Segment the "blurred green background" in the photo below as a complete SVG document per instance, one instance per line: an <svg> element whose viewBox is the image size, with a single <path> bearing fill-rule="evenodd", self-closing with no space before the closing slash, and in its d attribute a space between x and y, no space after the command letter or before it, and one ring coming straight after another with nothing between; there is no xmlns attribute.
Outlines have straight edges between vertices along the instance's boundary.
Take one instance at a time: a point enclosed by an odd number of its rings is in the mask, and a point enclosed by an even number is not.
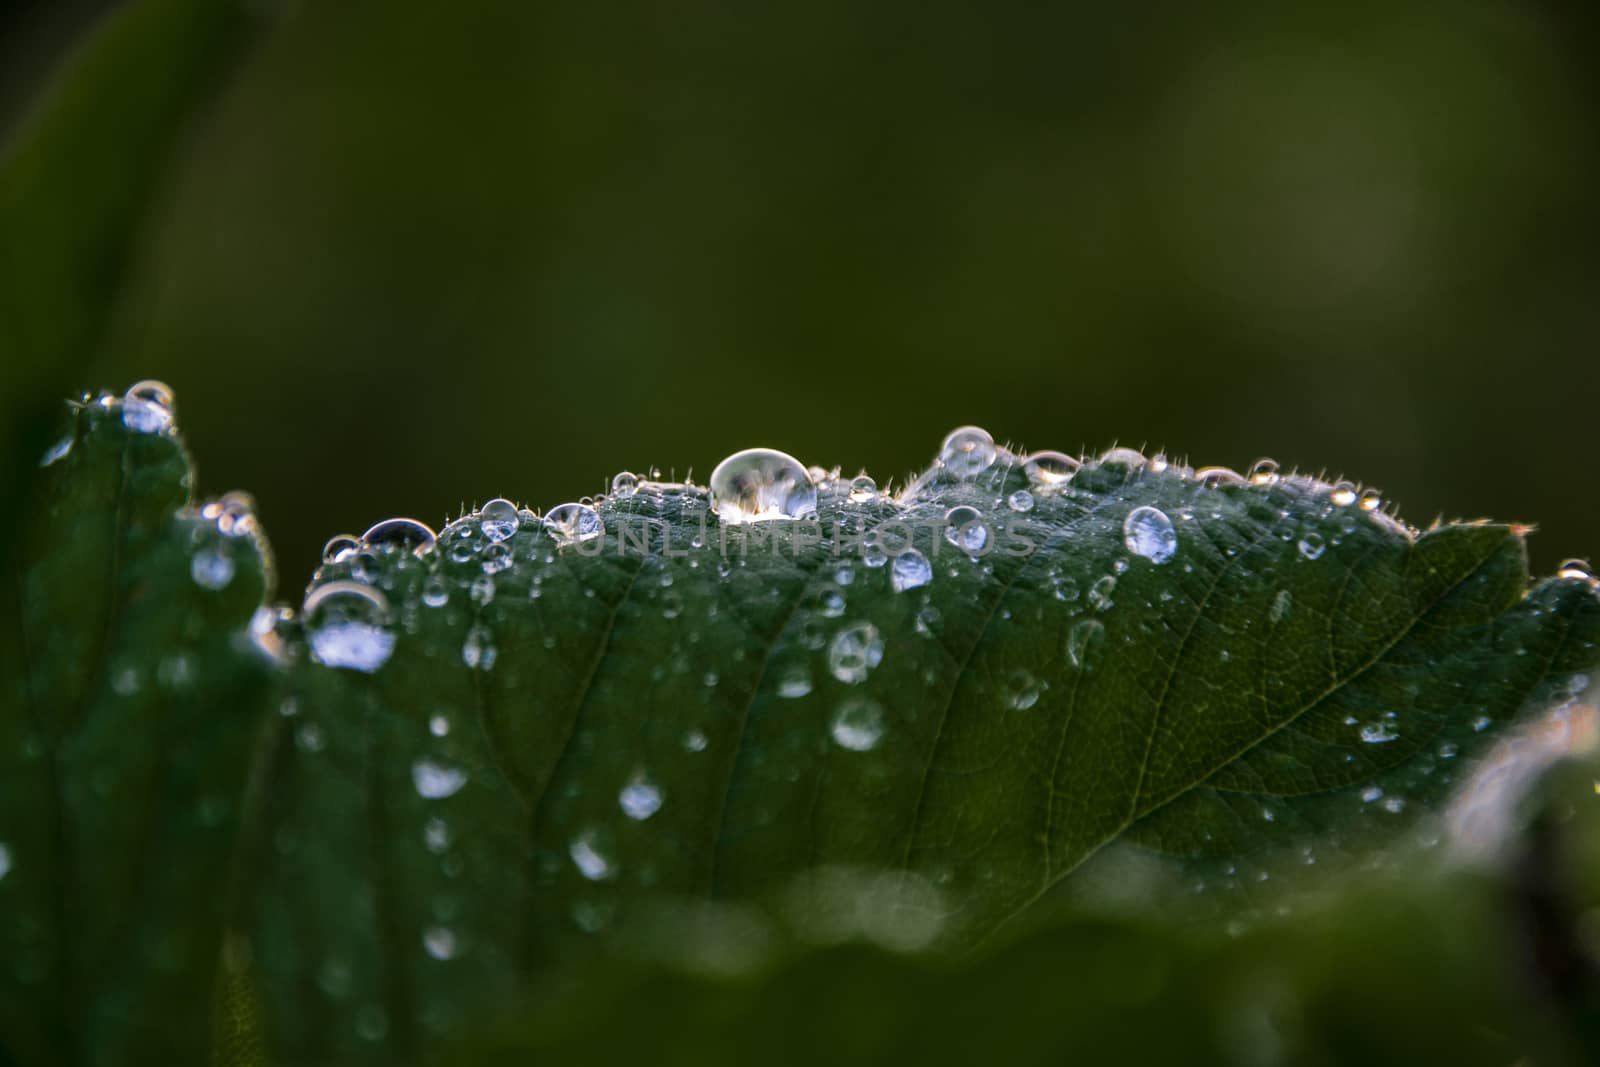
<svg viewBox="0 0 1600 1067"><path fill-rule="evenodd" d="M461 506L502 494L543 507L600 490L614 470L655 466L704 476L727 451L759 443L895 480L928 460L946 430L971 421L1027 448L1098 449L1118 441L1242 468L1261 455L1377 485L1418 525L1437 515L1536 520L1535 565L1600 553L1600 506L1589 464L1600 397L1600 32L1589 4L1500 0L1102 5L847 3L568 5L388 1L264 6L257 42L195 124L163 193L87 388L158 376L174 385L206 493L246 487L257 496L292 599L329 535L401 513L435 523ZM0 119L12 124L59 55L108 4L13 5L2 18Z"/></svg>

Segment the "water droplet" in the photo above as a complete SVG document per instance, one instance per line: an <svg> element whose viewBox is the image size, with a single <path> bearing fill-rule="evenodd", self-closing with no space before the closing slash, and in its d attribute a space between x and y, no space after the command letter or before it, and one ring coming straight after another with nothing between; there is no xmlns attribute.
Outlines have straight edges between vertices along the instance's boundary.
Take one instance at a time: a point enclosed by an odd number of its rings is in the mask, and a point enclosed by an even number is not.
<svg viewBox="0 0 1600 1067"><path fill-rule="evenodd" d="M1067 484L1081 467L1079 460L1056 451L1042 451L1031 454L1024 462L1024 472L1033 485L1044 490L1058 488Z"/></svg>
<svg viewBox="0 0 1600 1067"><path fill-rule="evenodd" d="M1359 736L1363 742L1371 744L1392 742L1400 736L1387 722L1376 722L1363 725L1359 731Z"/></svg>
<svg viewBox="0 0 1600 1067"><path fill-rule="evenodd" d="M1575 558L1564 560L1557 569L1556 577L1560 579L1573 579L1594 581L1594 577L1587 560Z"/></svg>
<svg viewBox="0 0 1600 1067"><path fill-rule="evenodd" d="M431 528L416 520L402 517L385 520L370 527L361 537L362 544L369 548L380 548L407 549L417 556L425 555L433 550L437 541L437 536Z"/></svg>
<svg viewBox="0 0 1600 1067"><path fill-rule="evenodd" d="M483 505L479 512L479 527L486 538L491 542L501 542L513 536L520 527L519 509L510 501L502 498L496 498Z"/></svg>
<svg viewBox="0 0 1600 1067"><path fill-rule="evenodd" d="M611 861L600 848L596 834L592 831L586 831L576 836L569 845L569 855L582 876L591 881L601 881L613 877L616 871Z"/></svg>
<svg viewBox="0 0 1600 1067"><path fill-rule="evenodd" d="M312 591L306 598L302 608L312 655L318 662L331 667L373 672L389 660L397 638L388 627L389 609L387 599L380 593L357 582L342 580L328 583Z"/></svg>
<svg viewBox="0 0 1600 1067"><path fill-rule="evenodd" d="M841 629L834 637L828 651L829 668L834 677L847 684L857 684L864 681L881 660L884 646L877 628L869 622L859 622Z"/></svg>
<svg viewBox="0 0 1600 1067"><path fill-rule="evenodd" d="M629 818L639 821L647 820L661 808L663 799L660 789L641 773L636 773L618 795L618 801L622 810Z"/></svg>
<svg viewBox="0 0 1600 1067"><path fill-rule="evenodd" d="M544 525L559 544L565 545L578 542L584 542L603 535L604 528L599 515L593 507L580 503L565 503L551 509L544 518Z"/></svg>
<svg viewBox="0 0 1600 1067"><path fill-rule="evenodd" d="M1011 510L1021 513L1026 513L1034 507L1034 496L1026 490L1019 489L1009 495L1007 502Z"/></svg>
<svg viewBox="0 0 1600 1067"><path fill-rule="evenodd" d="M1113 575L1106 575L1095 581L1087 594L1087 600L1091 608L1097 612L1107 610L1114 605L1111 597L1118 581Z"/></svg>
<svg viewBox="0 0 1600 1067"><path fill-rule="evenodd" d="M1369 489L1363 492L1359 499L1359 507L1361 511L1369 513L1377 511L1382 505L1382 497L1377 491Z"/></svg>
<svg viewBox="0 0 1600 1067"><path fill-rule="evenodd" d="M849 498L852 503L863 503L873 500L877 494L877 486L875 480L868 475L862 474L853 479L850 485Z"/></svg>
<svg viewBox="0 0 1600 1067"><path fill-rule="evenodd" d="M992 437L986 430L973 426L964 426L953 431L943 440L938 459L939 464L957 477L964 479L974 477L986 470L995 462L997 451Z"/></svg>
<svg viewBox="0 0 1600 1067"><path fill-rule="evenodd" d="M1256 461L1249 469L1249 480L1252 485L1263 486L1269 486L1280 482L1279 465L1276 461L1269 458L1263 458Z"/></svg>
<svg viewBox="0 0 1600 1067"><path fill-rule="evenodd" d="M1283 589L1276 594L1269 609L1269 621L1275 624L1280 622L1290 614L1292 607L1292 593L1287 589Z"/></svg>
<svg viewBox="0 0 1600 1067"><path fill-rule="evenodd" d="M976 508L961 504L946 512L944 536L949 543L967 552L975 555L983 552L989 541L989 532L982 513Z"/></svg>
<svg viewBox="0 0 1600 1067"><path fill-rule="evenodd" d="M208 590L219 590L229 586L235 573L235 566L230 555L220 548L211 548L197 553L191 560L191 575L196 584Z"/></svg>
<svg viewBox="0 0 1600 1067"><path fill-rule="evenodd" d="M433 736L441 738L447 736L450 731L450 722L447 716L441 713L437 713L429 718L429 731Z"/></svg>
<svg viewBox="0 0 1600 1067"><path fill-rule="evenodd" d="M831 724L831 736L836 743L849 751L860 752L870 751L879 743L886 729L885 715L882 707L875 701L862 697L846 699L840 706Z"/></svg>
<svg viewBox="0 0 1600 1067"><path fill-rule="evenodd" d="M469 669L481 670L486 672L492 670L497 658L497 650L493 643L492 636L486 627L477 623L469 629L463 644L461 653L463 662Z"/></svg>
<svg viewBox="0 0 1600 1067"><path fill-rule="evenodd" d="M637 491L638 479L632 472L622 471L615 475L611 483L610 496L617 499L625 499L634 495Z"/></svg>
<svg viewBox="0 0 1600 1067"><path fill-rule="evenodd" d="M12 859L10 849L4 844L0 842L0 880L3 880L12 868Z"/></svg>
<svg viewBox="0 0 1600 1067"><path fill-rule="evenodd" d="M709 484L712 508L723 523L740 524L772 520L804 518L816 514L817 491L805 467L794 457L773 449L753 448L738 452L726 458L713 470Z"/></svg>
<svg viewBox="0 0 1600 1067"><path fill-rule="evenodd" d="M683 746L687 752L700 752L705 750L708 744L708 738L701 730L692 730L684 735Z"/></svg>
<svg viewBox="0 0 1600 1067"><path fill-rule="evenodd" d="M1331 491L1329 498L1334 505L1341 507L1346 507L1356 502L1357 496L1354 486L1347 482L1339 482Z"/></svg>
<svg viewBox="0 0 1600 1067"><path fill-rule="evenodd" d="M1383 790L1379 787L1374 785L1364 788L1360 794L1361 800L1365 803L1372 803L1382 798L1384 794Z"/></svg>
<svg viewBox="0 0 1600 1067"><path fill-rule="evenodd" d="M1103 466L1119 466L1132 470L1145 467L1147 462L1146 458L1143 453L1136 449L1125 447L1114 447L1103 453L1098 460L1099 464Z"/></svg>
<svg viewBox="0 0 1600 1067"><path fill-rule="evenodd" d="M428 799L441 799L450 797L461 790L468 781L468 775L464 770L424 757L415 761L411 768L413 785L419 796Z"/></svg>
<svg viewBox="0 0 1600 1067"><path fill-rule="evenodd" d="M458 940L456 935L448 926L431 926L422 933L423 946L428 955L437 961L448 961L456 955L458 948Z"/></svg>
<svg viewBox="0 0 1600 1067"><path fill-rule="evenodd" d="M1019 710L1025 710L1037 704L1041 691L1041 684L1029 671L1019 669L1011 673L1007 680L1007 701L1012 708Z"/></svg>
<svg viewBox="0 0 1600 1067"><path fill-rule="evenodd" d="M1069 662L1076 668L1084 672L1094 671L1103 659L1105 639L1105 627L1100 621L1093 619L1083 619L1074 624L1068 632L1065 651Z"/></svg>
<svg viewBox="0 0 1600 1067"><path fill-rule="evenodd" d="M442 575L435 574L429 576L423 583L421 594L422 601L426 606L435 608L443 606L448 602L449 596L448 584Z"/></svg>
<svg viewBox="0 0 1600 1067"><path fill-rule="evenodd" d="M1177 537L1172 522L1165 513L1155 507L1141 506L1130 511L1123 524L1124 542L1129 551L1159 565L1171 559L1177 550Z"/></svg>
<svg viewBox="0 0 1600 1067"><path fill-rule="evenodd" d="M896 556L891 571L891 583L895 592L903 592L926 585L932 581L934 576L932 565L918 549L908 548Z"/></svg>
<svg viewBox="0 0 1600 1067"><path fill-rule="evenodd" d="M145 380L130 386L123 398L123 423L128 429L145 434L158 434L167 432L174 424L174 394L166 384L153 380Z"/></svg>
<svg viewBox="0 0 1600 1067"><path fill-rule="evenodd" d="M451 841L451 836L448 824L442 819L434 817L427 820L424 825L423 834L424 842L429 851L435 854L441 854L448 849Z"/></svg>
<svg viewBox="0 0 1600 1067"><path fill-rule="evenodd" d="M323 562L329 564L341 562L356 553L361 547L360 539L348 534L339 534L329 539L324 545L322 555Z"/></svg>
<svg viewBox="0 0 1600 1067"><path fill-rule="evenodd" d="M1316 560L1322 555L1325 549L1325 540L1320 534L1313 531L1305 534L1298 541L1298 550L1301 556L1308 560Z"/></svg>
<svg viewBox="0 0 1600 1067"><path fill-rule="evenodd" d="M74 444L73 436L68 435L55 443L43 455L39 464L41 468L50 466L59 461L69 454Z"/></svg>
<svg viewBox="0 0 1600 1067"><path fill-rule="evenodd" d="M1242 486L1247 484L1246 479L1236 471L1224 466L1209 466L1195 470L1195 478L1203 487L1213 489L1225 486Z"/></svg>
<svg viewBox="0 0 1600 1067"><path fill-rule="evenodd" d="M778 697L789 699L797 699L805 696L811 692L812 682L810 674L804 665L796 665L787 669L780 678L777 689Z"/></svg>
<svg viewBox="0 0 1600 1067"><path fill-rule="evenodd" d="M937 635L942 627L942 616L938 609L931 605L927 605L918 611L915 622L915 630L924 637L932 637Z"/></svg>

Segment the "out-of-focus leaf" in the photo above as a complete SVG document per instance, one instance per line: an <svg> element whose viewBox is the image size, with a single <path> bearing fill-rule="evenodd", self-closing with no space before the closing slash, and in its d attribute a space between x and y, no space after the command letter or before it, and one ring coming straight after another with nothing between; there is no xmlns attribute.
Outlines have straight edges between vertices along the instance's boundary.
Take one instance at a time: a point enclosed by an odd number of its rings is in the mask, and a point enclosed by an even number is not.
<svg viewBox="0 0 1600 1067"><path fill-rule="evenodd" d="M261 742L262 711L274 674L249 625L271 587L267 547L237 500L195 507L187 455L156 412L144 433L124 424L121 402L74 405L27 515L27 530L9 579L20 606L25 675L6 693L8 713L0 718L0 1050L19 1064L205 1062L211 1053L223 933L251 759Z"/></svg>

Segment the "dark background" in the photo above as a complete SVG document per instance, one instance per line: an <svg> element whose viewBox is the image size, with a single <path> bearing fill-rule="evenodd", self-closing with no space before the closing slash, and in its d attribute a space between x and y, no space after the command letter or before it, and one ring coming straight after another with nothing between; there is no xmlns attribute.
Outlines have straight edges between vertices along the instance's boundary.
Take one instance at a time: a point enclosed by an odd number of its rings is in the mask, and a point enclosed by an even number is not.
<svg viewBox="0 0 1600 1067"><path fill-rule="evenodd" d="M1118 441L1242 468L1259 456L1376 484L1414 522L1481 515L1540 522L1535 565L1600 553L1593 428L1600 415L1600 39L1586 4L1516 2L1267 4L805 3L536 4L378 0L264 8L258 41L199 119L164 189L89 388L155 376L172 383L207 494L241 486L256 494L292 599L329 535L401 513L431 522L497 493L543 507L600 490L618 468L707 472L724 453L759 443L896 481L929 459L946 430L971 421L1027 448L1099 449ZM108 5L80 2L4 7L0 120L13 122L58 57Z"/></svg>

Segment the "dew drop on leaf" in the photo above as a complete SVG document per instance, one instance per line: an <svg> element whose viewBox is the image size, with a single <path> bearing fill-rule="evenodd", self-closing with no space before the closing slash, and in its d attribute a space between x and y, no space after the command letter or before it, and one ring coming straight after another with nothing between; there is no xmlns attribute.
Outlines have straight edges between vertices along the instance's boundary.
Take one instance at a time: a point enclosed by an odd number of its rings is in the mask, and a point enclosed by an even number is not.
<svg viewBox="0 0 1600 1067"><path fill-rule="evenodd" d="M881 660L884 645L877 629L872 623L862 622L845 627L836 634L829 647L828 656L829 669L835 678L847 684L857 684L864 681Z"/></svg>
<svg viewBox="0 0 1600 1067"><path fill-rule="evenodd" d="M849 751L860 752L870 751L880 742L886 727L883 708L876 702L866 698L851 698L841 704L831 724L831 736L836 743Z"/></svg>
<svg viewBox="0 0 1600 1067"><path fill-rule="evenodd" d="M135 432L145 434L159 434L167 432L174 424L174 394L166 384L151 379L133 384L124 394L122 417L124 425Z"/></svg>
<svg viewBox="0 0 1600 1067"><path fill-rule="evenodd" d="M1042 451L1031 454L1024 462L1024 473L1035 487L1046 490L1062 487L1067 484L1081 467L1079 460L1056 451Z"/></svg>
<svg viewBox="0 0 1600 1067"><path fill-rule="evenodd" d="M754 448L738 452L724 459L712 472L709 483L712 509L723 523L742 524L773 520L806 518L817 513L817 491L806 468L794 457L774 449Z"/></svg>
<svg viewBox="0 0 1600 1067"><path fill-rule="evenodd" d="M428 799L442 799L454 795L468 782L468 774L463 770L427 757L414 761L411 769L414 788L421 797Z"/></svg>
<svg viewBox="0 0 1600 1067"><path fill-rule="evenodd" d="M1104 655L1105 627L1100 621L1093 619L1084 619L1075 623L1068 632L1065 651L1069 662L1080 671L1091 672L1097 668Z"/></svg>
<svg viewBox="0 0 1600 1067"><path fill-rule="evenodd" d="M431 926L422 933L422 942L425 950L430 957L439 961L448 961L456 955L458 948L458 938L451 928L444 926Z"/></svg>
<svg viewBox="0 0 1600 1067"><path fill-rule="evenodd" d="M647 820L662 807L663 797L659 788L641 773L635 775L620 792L618 798L619 806L628 817L637 821Z"/></svg>
<svg viewBox="0 0 1600 1067"><path fill-rule="evenodd" d="M797 665L787 669L780 677L777 688L777 695L786 699L797 699L805 696L811 692L812 684L810 672L802 665Z"/></svg>
<svg viewBox="0 0 1600 1067"><path fill-rule="evenodd" d="M424 605L435 608L444 606L448 602L449 594L447 582L442 575L435 574L430 576L424 581L421 592L421 598Z"/></svg>
<svg viewBox="0 0 1600 1067"><path fill-rule="evenodd" d="M235 572L235 566L230 555L220 548L210 548L196 553L191 562L191 576L197 585L209 590L221 590L230 584Z"/></svg>
<svg viewBox="0 0 1600 1067"><path fill-rule="evenodd" d="M433 550L437 541L436 533L425 524L413 519L400 517L382 521L372 526L362 535L361 543L368 548L408 549L418 556L425 555Z"/></svg>
<svg viewBox="0 0 1600 1067"><path fill-rule="evenodd" d="M479 526L486 538L492 542L501 542L513 536L521 525L518 509L511 501L501 498L496 498L483 505L479 512Z"/></svg>
<svg viewBox="0 0 1600 1067"><path fill-rule="evenodd" d="M891 584L895 592L903 592L926 585L932 581L934 576L932 565L920 551L914 548L908 548L896 556L891 571Z"/></svg>
<svg viewBox="0 0 1600 1067"><path fill-rule="evenodd" d="M592 831L585 831L576 836L569 845L569 854L580 874L589 881L602 881L613 877L616 872L612 862L601 849L596 834Z"/></svg>
<svg viewBox="0 0 1600 1067"><path fill-rule="evenodd" d="M1038 701L1041 690L1040 682L1028 671L1020 669L1011 673L1007 680L1006 691L1008 705L1017 710L1025 710L1034 706Z"/></svg>
<svg viewBox="0 0 1600 1067"><path fill-rule="evenodd" d="M329 539L323 547L322 558L323 562L329 564L341 562L349 557L360 549L361 545L360 539L348 534L339 534Z"/></svg>
<svg viewBox="0 0 1600 1067"><path fill-rule="evenodd" d="M1177 537L1172 522L1164 512L1157 508L1149 506L1140 506L1129 512L1123 524L1124 542L1129 551L1145 558L1156 564L1163 564L1172 558L1177 548Z"/></svg>
<svg viewBox="0 0 1600 1067"><path fill-rule="evenodd" d="M1320 534L1313 531L1307 533L1299 539L1297 547L1301 556L1308 560L1316 560L1322 555L1325 549L1325 540Z"/></svg>
<svg viewBox="0 0 1600 1067"><path fill-rule="evenodd" d="M976 426L965 426L952 431L942 443L938 459L939 464L957 477L963 479L972 478L986 470L995 462L997 451L992 436L986 431Z"/></svg>
<svg viewBox="0 0 1600 1067"><path fill-rule="evenodd" d="M634 495L637 491L638 479L632 472L622 471L615 475L612 480L610 490L610 496L616 499L625 499Z"/></svg>
<svg viewBox="0 0 1600 1067"><path fill-rule="evenodd" d="M1268 617L1270 622L1275 624L1280 622L1289 615L1292 609L1292 593L1287 589L1282 589L1275 596L1269 609Z"/></svg>
<svg viewBox="0 0 1600 1067"><path fill-rule="evenodd" d="M312 656L325 666L373 672L387 662L394 649L396 637L388 625L389 605L383 594L356 582L340 580L316 588L307 596L302 609Z"/></svg>
<svg viewBox="0 0 1600 1067"><path fill-rule="evenodd" d="M946 512L944 535L948 542L964 551L975 555L983 552L989 541L989 532L982 513L976 508L961 504Z"/></svg>
<svg viewBox="0 0 1600 1067"><path fill-rule="evenodd" d="M603 524L597 512L592 506L580 503L565 503L551 509L544 518L544 525L558 543L563 545L588 541L604 534Z"/></svg>
<svg viewBox="0 0 1600 1067"><path fill-rule="evenodd" d="M856 477L851 481L849 496L850 501L856 503L864 503L873 499L877 494L877 486L875 480L870 476L863 474Z"/></svg>
<svg viewBox="0 0 1600 1067"><path fill-rule="evenodd" d="M1012 510L1019 513L1026 513L1034 507L1034 496L1026 490L1020 489L1010 494L1007 500L1008 507Z"/></svg>

